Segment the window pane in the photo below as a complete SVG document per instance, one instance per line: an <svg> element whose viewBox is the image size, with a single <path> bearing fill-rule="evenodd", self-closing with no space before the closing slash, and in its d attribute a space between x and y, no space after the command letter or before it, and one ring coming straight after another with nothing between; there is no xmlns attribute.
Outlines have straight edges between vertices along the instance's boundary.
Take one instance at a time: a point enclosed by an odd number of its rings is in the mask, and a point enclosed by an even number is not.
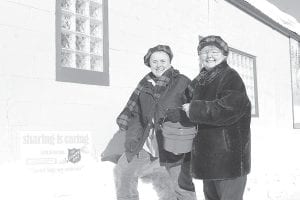
<svg viewBox="0 0 300 200"><path fill-rule="evenodd" d="M64 67L74 67L75 55L74 53L66 51L62 51L61 54L61 66Z"/></svg>

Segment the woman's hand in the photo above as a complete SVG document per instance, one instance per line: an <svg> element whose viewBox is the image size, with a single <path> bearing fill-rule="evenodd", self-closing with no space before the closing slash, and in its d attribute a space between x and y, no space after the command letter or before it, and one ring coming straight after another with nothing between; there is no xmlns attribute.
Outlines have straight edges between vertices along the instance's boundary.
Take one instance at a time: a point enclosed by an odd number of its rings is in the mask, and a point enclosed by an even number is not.
<svg viewBox="0 0 300 200"><path fill-rule="evenodd" d="M179 122L181 118L180 114L180 110L182 109L178 108L173 108L171 109L167 109L166 112L166 116L165 121L170 121L174 123Z"/></svg>
<svg viewBox="0 0 300 200"><path fill-rule="evenodd" d="M185 111L185 112L187 116L188 117L189 117L189 113L190 103L187 103L182 105L182 110Z"/></svg>

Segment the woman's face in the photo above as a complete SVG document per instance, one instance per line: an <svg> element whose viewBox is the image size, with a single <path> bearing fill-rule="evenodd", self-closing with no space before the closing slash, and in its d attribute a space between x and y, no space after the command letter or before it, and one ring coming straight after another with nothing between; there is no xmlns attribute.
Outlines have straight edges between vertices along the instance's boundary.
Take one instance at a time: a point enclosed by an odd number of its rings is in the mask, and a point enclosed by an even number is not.
<svg viewBox="0 0 300 200"><path fill-rule="evenodd" d="M215 46L205 46L200 52L199 59L200 57L200 62L203 66L204 67L209 70L210 69L221 63L226 57L227 56L224 56L221 50Z"/></svg>
<svg viewBox="0 0 300 200"><path fill-rule="evenodd" d="M159 77L167 70L171 67L170 58L168 54L162 51L156 51L158 52L154 52L151 56L149 62L152 73L157 77Z"/></svg>

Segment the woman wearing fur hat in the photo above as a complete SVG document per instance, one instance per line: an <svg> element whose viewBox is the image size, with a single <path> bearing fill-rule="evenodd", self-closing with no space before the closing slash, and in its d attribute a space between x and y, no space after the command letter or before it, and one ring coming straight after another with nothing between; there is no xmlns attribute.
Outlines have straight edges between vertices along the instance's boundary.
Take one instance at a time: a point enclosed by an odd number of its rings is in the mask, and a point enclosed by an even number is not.
<svg viewBox="0 0 300 200"><path fill-rule="evenodd" d="M140 198L137 190L138 178L144 176L152 177L152 179L156 179L156 183L161 184L156 189L165 191L157 191L160 199L173 200L171 199L186 200L192 200L196 199L193 185L189 170L190 154L174 154L163 149L163 139L161 131L161 122L165 117L167 109L178 107L187 102L185 97L184 92L190 82L189 79L171 66L171 62L173 54L169 46L163 45L159 45L149 49L147 53L144 57L144 64L150 68L151 72L141 80L132 94L126 106L118 117L117 122L120 129L124 131L125 137L125 152L118 161L114 172L117 196L118 200L136 200ZM157 177L148 174L159 173ZM181 186L179 186L178 179L180 179ZM171 120L166 117L165 121ZM163 176L166 178L162 181Z"/></svg>
<svg viewBox="0 0 300 200"><path fill-rule="evenodd" d="M242 200L246 183L247 175L250 171L250 135L251 105L247 95L244 83L238 73L227 64L227 56L229 52L227 43L220 36L207 36L200 40L198 47L198 53L202 67L199 74L188 87L191 99L190 103L183 105L183 109L192 122L197 124L198 132L193 142L191 165L193 178L199 179L203 179L203 189L206 200Z"/></svg>

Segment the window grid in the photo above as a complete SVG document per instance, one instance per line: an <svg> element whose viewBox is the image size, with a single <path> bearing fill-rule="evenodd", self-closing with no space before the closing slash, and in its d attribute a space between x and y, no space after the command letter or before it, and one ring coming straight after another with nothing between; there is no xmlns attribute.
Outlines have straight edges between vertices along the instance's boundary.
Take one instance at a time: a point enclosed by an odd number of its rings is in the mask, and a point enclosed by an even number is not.
<svg viewBox="0 0 300 200"><path fill-rule="evenodd" d="M57 18L56 22L57 34L57 68L56 79L60 81L74 82L83 83L104 85L108 85L108 57L107 20L107 0L57 0Z"/></svg>
<svg viewBox="0 0 300 200"><path fill-rule="evenodd" d="M62 47L61 56L61 67L74 67L78 69L93 70L103 72L103 55L101 47L103 38L100 36L104 35L99 31L103 30L102 17L102 0L95 1L77 0L61 0L61 49Z"/></svg>
<svg viewBox="0 0 300 200"><path fill-rule="evenodd" d="M237 71L243 80L247 91L247 93L252 105L252 116L257 116L258 118L258 102L257 93L256 72L256 57L238 50L231 48L229 48L229 54L227 60L228 64Z"/></svg>

